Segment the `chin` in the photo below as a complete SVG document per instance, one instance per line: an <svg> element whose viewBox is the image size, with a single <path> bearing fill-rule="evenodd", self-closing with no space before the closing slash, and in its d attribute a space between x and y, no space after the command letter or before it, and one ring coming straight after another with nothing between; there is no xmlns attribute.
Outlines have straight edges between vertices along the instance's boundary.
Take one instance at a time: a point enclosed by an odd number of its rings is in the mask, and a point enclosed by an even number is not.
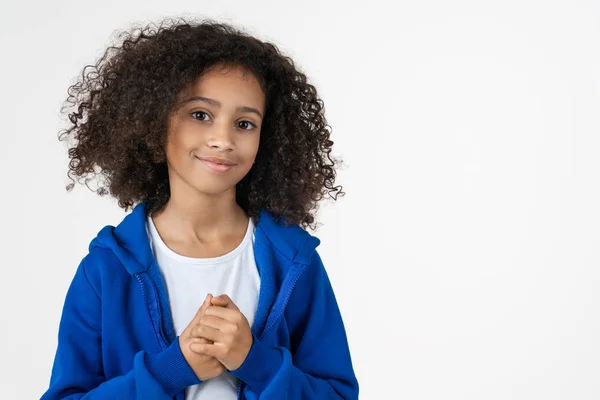
<svg viewBox="0 0 600 400"><path fill-rule="evenodd" d="M197 191L203 193L213 195L218 195L226 192L235 188L239 180L234 180L230 178L226 179L222 177L213 177L208 179L203 179L199 181L196 179L188 181L193 188Z"/></svg>

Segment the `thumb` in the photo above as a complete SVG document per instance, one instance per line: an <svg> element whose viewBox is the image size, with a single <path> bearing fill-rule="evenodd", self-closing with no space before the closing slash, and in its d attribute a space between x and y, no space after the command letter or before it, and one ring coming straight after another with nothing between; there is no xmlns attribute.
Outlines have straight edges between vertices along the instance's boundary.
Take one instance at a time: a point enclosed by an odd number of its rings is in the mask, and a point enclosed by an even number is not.
<svg viewBox="0 0 600 400"><path fill-rule="evenodd" d="M221 306L227 308L233 309L239 311L239 309L230 297L226 294L222 294L220 295L211 299L211 303L214 305Z"/></svg>
<svg viewBox="0 0 600 400"><path fill-rule="evenodd" d="M206 310L211 304L211 300L213 297L211 293L208 293L203 302L201 306L198 310L193 319L194 322L197 322L204 314Z"/></svg>

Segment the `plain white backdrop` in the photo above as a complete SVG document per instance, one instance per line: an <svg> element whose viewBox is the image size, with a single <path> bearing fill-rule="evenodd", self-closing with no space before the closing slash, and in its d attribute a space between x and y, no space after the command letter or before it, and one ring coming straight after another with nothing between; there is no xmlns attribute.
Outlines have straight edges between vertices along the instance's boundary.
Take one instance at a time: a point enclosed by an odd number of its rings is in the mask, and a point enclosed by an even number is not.
<svg viewBox="0 0 600 400"><path fill-rule="evenodd" d="M319 250L331 278L346 327L361 399L460 400L600 399L600 120L600 3L594 0L531 1L301 1L105 1L94 3L75 1L3 1L0 10L0 129L1 257L0 302L0 399L38 399L48 386L57 340L57 330L66 290L91 239L106 224L118 224L125 214L110 197L99 197L80 184L68 194L66 143L57 141L57 132L68 124L59 111L68 89L85 64L94 64L115 31L169 17L187 16L221 19L273 43L295 60L321 94L335 144L333 155L345 160L337 178L347 195L324 203L319 212Z"/></svg>

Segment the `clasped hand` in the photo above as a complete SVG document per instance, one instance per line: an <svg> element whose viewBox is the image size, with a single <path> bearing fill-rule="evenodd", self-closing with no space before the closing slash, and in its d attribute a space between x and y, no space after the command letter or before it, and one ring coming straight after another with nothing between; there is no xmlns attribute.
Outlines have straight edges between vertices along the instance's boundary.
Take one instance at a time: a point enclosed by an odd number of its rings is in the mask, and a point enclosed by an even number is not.
<svg viewBox="0 0 600 400"><path fill-rule="evenodd" d="M204 314L196 325L191 329L192 342L189 347L194 352L211 356L217 359L230 371L238 369L244 362L254 341L248 321L228 295L224 294L211 299L211 305L207 307ZM199 339L203 338L213 341L212 345Z"/></svg>

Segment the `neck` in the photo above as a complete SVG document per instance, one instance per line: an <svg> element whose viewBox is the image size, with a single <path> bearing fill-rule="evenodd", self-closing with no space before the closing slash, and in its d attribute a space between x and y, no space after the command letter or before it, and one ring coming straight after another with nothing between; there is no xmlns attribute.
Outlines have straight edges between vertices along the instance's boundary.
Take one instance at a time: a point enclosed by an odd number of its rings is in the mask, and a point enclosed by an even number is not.
<svg viewBox="0 0 600 400"><path fill-rule="evenodd" d="M192 193L179 190L172 187L170 199L163 208L152 216L157 229L160 225L161 234L165 234L175 241L188 242L199 242L205 244L218 243L224 238L238 232L241 226L247 226L248 220L247 214L237 203L235 197L235 187L228 191L218 194L199 193L197 190Z"/></svg>

